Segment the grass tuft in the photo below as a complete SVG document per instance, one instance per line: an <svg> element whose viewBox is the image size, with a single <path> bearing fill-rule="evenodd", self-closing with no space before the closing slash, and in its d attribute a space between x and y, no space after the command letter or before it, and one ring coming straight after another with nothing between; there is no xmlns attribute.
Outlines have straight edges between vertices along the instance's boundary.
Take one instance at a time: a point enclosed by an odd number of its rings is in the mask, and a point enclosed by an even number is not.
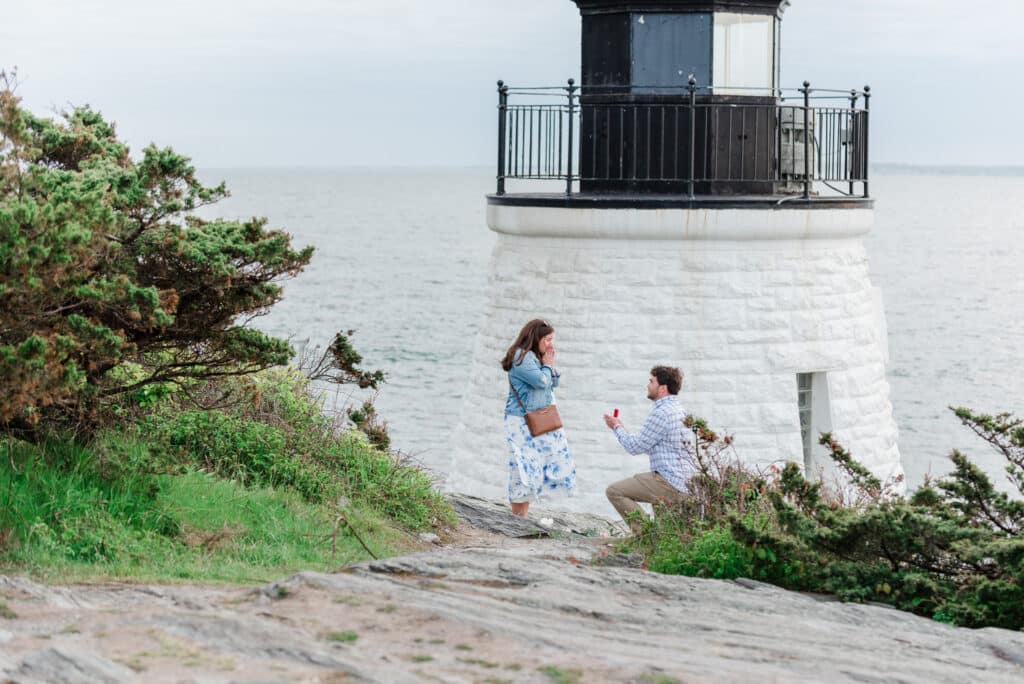
<svg viewBox="0 0 1024 684"><path fill-rule="evenodd" d="M358 640L358 634L350 630L345 631L334 631L327 634L325 638L329 641L345 643L352 643Z"/></svg>
<svg viewBox="0 0 1024 684"><path fill-rule="evenodd" d="M538 672L546 676L549 680L555 684L577 684L582 681L583 672L578 669L563 669L556 666L545 666L538 668Z"/></svg>

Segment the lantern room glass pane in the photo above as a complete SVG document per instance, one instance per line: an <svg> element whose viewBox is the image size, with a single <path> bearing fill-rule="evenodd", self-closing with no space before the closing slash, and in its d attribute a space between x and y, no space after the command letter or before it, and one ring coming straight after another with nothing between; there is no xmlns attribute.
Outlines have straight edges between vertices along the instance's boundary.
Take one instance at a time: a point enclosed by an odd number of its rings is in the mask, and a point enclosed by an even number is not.
<svg viewBox="0 0 1024 684"><path fill-rule="evenodd" d="M716 93L726 95L771 95L774 87L774 56L775 51L774 30L775 18L771 16L733 13L714 13L714 84Z"/></svg>
<svg viewBox="0 0 1024 684"><path fill-rule="evenodd" d="M636 13L631 15L632 85L637 93L685 94L690 74L696 79L698 86L708 86L711 82L711 57L712 13Z"/></svg>

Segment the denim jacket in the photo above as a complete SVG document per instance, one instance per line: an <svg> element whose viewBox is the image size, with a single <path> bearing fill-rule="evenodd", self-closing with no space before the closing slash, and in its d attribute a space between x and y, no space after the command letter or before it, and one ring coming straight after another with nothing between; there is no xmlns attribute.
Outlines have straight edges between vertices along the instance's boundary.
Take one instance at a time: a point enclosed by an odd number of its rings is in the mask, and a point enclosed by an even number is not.
<svg viewBox="0 0 1024 684"><path fill-rule="evenodd" d="M541 364L534 352L518 352L508 376L511 386L509 390L505 410L505 415L523 416L527 412L537 410L553 403L553 389L558 386L560 376L549 366ZM525 408L525 412L517 400L512 388L516 391Z"/></svg>

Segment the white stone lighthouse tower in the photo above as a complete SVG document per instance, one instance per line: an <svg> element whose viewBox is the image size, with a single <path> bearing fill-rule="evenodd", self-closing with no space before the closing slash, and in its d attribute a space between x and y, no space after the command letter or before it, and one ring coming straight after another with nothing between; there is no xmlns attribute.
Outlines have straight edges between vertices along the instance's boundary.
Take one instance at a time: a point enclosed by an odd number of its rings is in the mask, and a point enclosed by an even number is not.
<svg viewBox="0 0 1024 684"><path fill-rule="evenodd" d="M579 473L579 495L564 506L581 510L610 511L603 494L606 484L647 468L646 458L626 455L600 417L616 407L629 430L638 430L649 410L644 388L652 365L678 365L686 375L679 400L690 413L735 436L737 456L757 466L796 460L814 475L831 467L816 435L828 430L883 481L903 474L886 378L887 346L881 292L870 284L863 238L874 222L868 179L869 89L840 91L804 86L791 92L779 89L779 28L788 0L574 0L582 15L582 84L550 89L515 89L499 82L498 168L496 193L488 196L487 223L496 236L488 292L460 421L453 432L448 488L502 498L508 458L501 421L508 383L498 362L522 325L531 318L544 317L555 326L561 382L556 398Z"/></svg>

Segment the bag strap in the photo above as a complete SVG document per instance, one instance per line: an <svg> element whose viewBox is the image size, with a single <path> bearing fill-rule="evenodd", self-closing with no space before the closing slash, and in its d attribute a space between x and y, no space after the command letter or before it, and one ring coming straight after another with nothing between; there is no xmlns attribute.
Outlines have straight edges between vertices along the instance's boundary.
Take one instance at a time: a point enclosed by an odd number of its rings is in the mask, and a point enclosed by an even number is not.
<svg viewBox="0 0 1024 684"><path fill-rule="evenodd" d="M509 385L525 415L526 411L527 412L523 403L511 380L511 377L509 377Z"/></svg>
<svg viewBox="0 0 1024 684"><path fill-rule="evenodd" d="M522 401L511 380L511 376L509 373L509 385L519 404L524 413L528 413L527 412L524 405ZM525 357L525 351L524 354Z"/></svg>
<svg viewBox="0 0 1024 684"><path fill-rule="evenodd" d="M511 380L511 372L509 372L508 379L510 388L515 396L518 403L525 414L527 412L523 403ZM526 352L524 349L522 352L522 358L520 361L521 364L524 359ZM515 362L515 356L513 359L513 365Z"/></svg>

